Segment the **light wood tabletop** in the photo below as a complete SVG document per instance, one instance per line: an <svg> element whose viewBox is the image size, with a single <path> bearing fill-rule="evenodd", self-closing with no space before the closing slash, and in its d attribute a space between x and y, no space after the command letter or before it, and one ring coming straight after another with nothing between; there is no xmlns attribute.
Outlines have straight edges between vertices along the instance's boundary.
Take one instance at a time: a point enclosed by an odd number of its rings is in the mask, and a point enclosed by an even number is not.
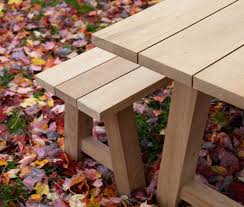
<svg viewBox="0 0 244 207"><path fill-rule="evenodd" d="M193 0L164 0L156 5L100 31L93 34L93 41L95 45L104 49L162 74L174 80L219 98L236 106L244 108L243 102L244 98L243 90L244 74L243 70L239 69L244 63L243 52L237 50L244 45L244 0L222 0L201 0L197 1Z"/></svg>

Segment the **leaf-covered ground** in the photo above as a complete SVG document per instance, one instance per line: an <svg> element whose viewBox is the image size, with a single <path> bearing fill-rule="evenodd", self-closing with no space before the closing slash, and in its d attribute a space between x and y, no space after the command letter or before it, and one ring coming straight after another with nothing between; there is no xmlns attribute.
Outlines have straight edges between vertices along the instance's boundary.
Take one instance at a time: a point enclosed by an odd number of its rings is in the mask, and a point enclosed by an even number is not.
<svg viewBox="0 0 244 207"><path fill-rule="evenodd" d="M104 1L88 0L81 1L75 0L0 0L0 206L27 206L84 207L98 207L135 206L148 207L157 204L154 195L159 167L160 159L170 102L171 92L173 84L147 97L134 105L136 113L138 130L147 179L147 187L134 192L131 197L117 195L112 172L85 155L81 162L72 161L63 151L64 143L64 103L35 84L34 75L94 47L90 42L91 33L129 16L157 2L153 0L108 0ZM244 116L241 110L213 99L210 112L202 149L200 153L196 177L203 182L224 193L239 202L244 203ZM106 135L105 128L102 123L94 122L94 136L102 142L106 142ZM181 206L188 206L184 202Z"/></svg>

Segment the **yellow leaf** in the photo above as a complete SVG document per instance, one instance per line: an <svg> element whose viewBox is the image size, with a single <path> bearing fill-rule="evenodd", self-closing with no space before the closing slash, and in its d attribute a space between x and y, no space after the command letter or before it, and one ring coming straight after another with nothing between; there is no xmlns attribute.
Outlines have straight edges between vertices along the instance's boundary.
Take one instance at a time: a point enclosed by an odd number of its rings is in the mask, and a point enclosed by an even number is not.
<svg viewBox="0 0 244 207"><path fill-rule="evenodd" d="M22 3L22 0L9 0L8 3L9 4L17 4L17 5Z"/></svg>
<svg viewBox="0 0 244 207"><path fill-rule="evenodd" d="M244 158L244 150L240 150L238 154L238 155L240 158Z"/></svg>
<svg viewBox="0 0 244 207"><path fill-rule="evenodd" d="M211 166L212 171L218 174L222 175L226 175L228 173L225 167L221 166Z"/></svg>
<svg viewBox="0 0 244 207"><path fill-rule="evenodd" d="M78 174L80 175L75 176L72 181L71 180L70 187L71 187L77 184L85 181L86 179L86 177L82 174Z"/></svg>
<svg viewBox="0 0 244 207"><path fill-rule="evenodd" d="M33 47L34 45L33 41L31 40L27 40L27 45Z"/></svg>
<svg viewBox="0 0 244 207"><path fill-rule="evenodd" d="M19 74L15 76L14 81L17 85L23 87L27 87L32 86L33 83L32 82L30 79L23 77L23 75L21 74Z"/></svg>
<svg viewBox="0 0 244 207"><path fill-rule="evenodd" d="M7 166L8 165L7 161L3 160L0 160L0 166Z"/></svg>
<svg viewBox="0 0 244 207"><path fill-rule="evenodd" d="M30 199L35 202L39 202L43 199L42 198L40 195L36 194L32 194L30 198Z"/></svg>
<svg viewBox="0 0 244 207"><path fill-rule="evenodd" d="M38 195L42 196L43 195L47 195L49 192L49 186L47 184L37 183L35 187L36 193Z"/></svg>
<svg viewBox="0 0 244 207"><path fill-rule="evenodd" d="M48 163L48 160L46 159L42 160L36 160L35 163L38 168L41 168Z"/></svg>
<svg viewBox="0 0 244 207"><path fill-rule="evenodd" d="M40 65L40 66L45 64L46 62L46 61L40 58L33 58L32 60L32 64L36 65Z"/></svg>
<svg viewBox="0 0 244 207"><path fill-rule="evenodd" d="M48 105L51 109L54 105L54 100L52 98L48 100Z"/></svg>
<svg viewBox="0 0 244 207"><path fill-rule="evenodd" d="M3 10L4 8L4 4L2 3L0 3L0 16L1 18L4 14Z"/></svg>
<svg viewBox="0 0 244 207"><path fill-rule="evenodd" d="M36 98L32 97L25 99L24 102L23 102L19 105L24 108L26 108L30 106L32 106L36 104L37 104L38 100Z"/></svg>

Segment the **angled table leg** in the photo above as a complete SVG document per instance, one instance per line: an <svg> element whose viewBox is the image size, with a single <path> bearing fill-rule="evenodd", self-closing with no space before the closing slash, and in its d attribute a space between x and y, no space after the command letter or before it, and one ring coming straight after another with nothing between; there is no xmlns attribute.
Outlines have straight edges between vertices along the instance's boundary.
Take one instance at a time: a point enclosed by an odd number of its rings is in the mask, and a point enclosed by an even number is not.
<svg viewBox="0 0 244 207"><path fill-rule="evenodd" d="M161 163L157 193L157 197L161 206L168 207L176 207L179 201L179 192L182 186L187 182L193 179L197 163L198 156L201 146L209 110L210 102L211 97L192 88L186 86L178 82L175 82L172 99L168 123Z"/></svg>
<svg viewBox="0 0 244 207"><path fill-rule="evenodd" d="M81 158L81 139L92 135L93 119L87 115L82 112L78 110L78 108L68 103L65 103L65 118L64 122L65 132L65 142L64 146L65 150L72 158L77 160Z"/></svg>
<svg viewBox="0 0 244 207"><path fill-rule="evenodd" d="M116 182L117 188L120 194L130 194L132 190L145 186L144 168L143 165L140 151L139 144L136 127L135 118L135 114L133 110L133 106L131 105L117 114L106 117L104 120L108 137L108 142L110 149L111 153L112 165Z"/></svg>

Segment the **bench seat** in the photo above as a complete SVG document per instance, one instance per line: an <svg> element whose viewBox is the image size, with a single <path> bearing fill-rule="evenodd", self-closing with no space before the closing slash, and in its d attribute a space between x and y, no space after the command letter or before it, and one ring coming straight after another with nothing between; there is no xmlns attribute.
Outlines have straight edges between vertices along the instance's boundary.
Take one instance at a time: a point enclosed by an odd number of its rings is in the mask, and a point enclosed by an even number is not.
<svg viewBox="0 0 244 207"><path fill-rule="evenodd" d="M133 103L143 97L168 84L168 79L163 75L150 70L135 63L129 61L98 48L95 48L91 50L63 63L36 75L36 80L41 86L65 101L65 151L75 159L79 159L82 151L106 166L114 172L116 184L120 194L129 194L132 190L145 186L144 168L142 162L137 134L135 119L135 114L133 110ZM95 139L92 135L93 118L104 122L106 129L108 141L108 146Z"/></svg>
<svg viewBox="0 0 244 207"><path fill-rule="evenodd" d="M94 48L84 53L66 61L43 72L36 75L36 79L37 83L47 90L56 95L55 92L55 87L79 75L88 71L93 68L106 62L116 57L114 54L98 48Z"/></svg>
<svg viewBox="0 0 244 207"><path fill-rule="evenodd" d="M82 111L88 114L94 118L98 120L102 120L107 115L118 113L121 109L125 108L142 98L160 88L164 87L167 83L168 79L164 76L160 74L150 70L144 67L140 67L136 69L117 79L90 93L82 97L77 100L78 108Z"/></svg>

